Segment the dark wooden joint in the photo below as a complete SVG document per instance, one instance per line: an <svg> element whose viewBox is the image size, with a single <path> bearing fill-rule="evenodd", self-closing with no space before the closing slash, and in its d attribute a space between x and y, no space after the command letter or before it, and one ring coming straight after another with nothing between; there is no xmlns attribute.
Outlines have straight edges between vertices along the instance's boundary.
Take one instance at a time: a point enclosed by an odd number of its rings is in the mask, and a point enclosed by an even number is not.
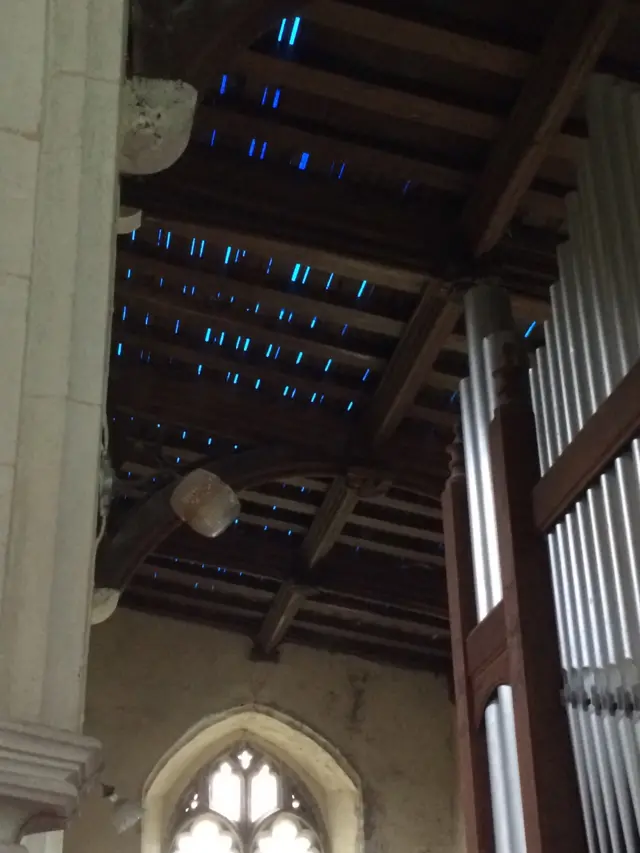
<svg viewBox="0 0 640 853"><path fill-rule="evenodd" d="M467 636L466 647L468 674L472 686L474 711L473 718L476 729L482 726L485 710L499 686L509 683L509 669L505 628L504 603L500 602Z"/></svg>

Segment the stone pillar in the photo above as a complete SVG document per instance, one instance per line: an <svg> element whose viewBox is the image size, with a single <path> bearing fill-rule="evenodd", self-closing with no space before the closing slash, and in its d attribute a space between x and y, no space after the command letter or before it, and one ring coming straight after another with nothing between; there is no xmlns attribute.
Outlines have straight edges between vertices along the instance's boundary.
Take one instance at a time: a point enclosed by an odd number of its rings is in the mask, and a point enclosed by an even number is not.
<svg viewBox="0 0 640 853"><path fill-rule="evenodd" d="M0 392L0 851L13 851L23 834L63 828L99 763L99 743L82 735L88 622L96 532L96 514L101 427L103 416L112 291L117 184L118 115L123 61L125 0L3 0L0 33Z"/></svg>

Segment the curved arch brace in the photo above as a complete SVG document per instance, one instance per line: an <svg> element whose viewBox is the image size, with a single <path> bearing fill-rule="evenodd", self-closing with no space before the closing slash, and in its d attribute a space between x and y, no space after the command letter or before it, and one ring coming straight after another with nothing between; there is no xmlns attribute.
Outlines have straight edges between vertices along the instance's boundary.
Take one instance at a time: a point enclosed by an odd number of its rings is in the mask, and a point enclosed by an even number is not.
<svg viewBox="0 0 640 853"><path fill-rule="evenodd" d="M335 476L346 473L366 479L389 479L415 492L429 495L431 484L425 485L425 477L407 470L400 474L386 471L373 464L349 465L340 457L324 457L307 449L267 446L232 455L204 464L203 468L216 474L235 491L258 487L266 483L295 476ZM121 591L126 587L138 567L151 552L183 524L170 507L170 498L177 483L172 482L154 494L126 516L124 523L114 536L105 538L99 548L96 561L95 588L108 588Z"/></svg>

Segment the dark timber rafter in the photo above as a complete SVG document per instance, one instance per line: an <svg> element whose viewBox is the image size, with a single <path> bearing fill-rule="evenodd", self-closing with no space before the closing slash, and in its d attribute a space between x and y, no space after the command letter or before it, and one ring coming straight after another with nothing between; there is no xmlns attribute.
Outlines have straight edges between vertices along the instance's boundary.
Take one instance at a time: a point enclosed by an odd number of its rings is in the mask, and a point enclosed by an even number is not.
<svg viewBox="0 0 640 853"><path fill-rule="evenodd" d="M385 443L396 430L414 402L417 395L424 384L443 345L453 331L461 310L459 304L446 298L448 294L440 284L432 283L427 286L418 306L401 339L364 417L364 431L371 446L376 447ZM311 569L324 557L335 543L356 506L362 490L375 484L357 484L344 477L337 477L327 494L301 547L303 564ZM265 619L256 640L257 647L264 653L271 653L282 640L305 598L304 589L296 583L284 584ZM384 488L384 484L377 484L377 488Z"/></svg>
<svg viewBox="0 0 640 853"><path fill-rule="evenodd" d="M506 127L494 145L484 172L462 216L463 228L475 255L481 255L495 246L502 236L543 160L557 140L562 124L568 115L583 85L605 46L618 20L623 4L622 0L565 0L537 60L532 66Z"/></svg>

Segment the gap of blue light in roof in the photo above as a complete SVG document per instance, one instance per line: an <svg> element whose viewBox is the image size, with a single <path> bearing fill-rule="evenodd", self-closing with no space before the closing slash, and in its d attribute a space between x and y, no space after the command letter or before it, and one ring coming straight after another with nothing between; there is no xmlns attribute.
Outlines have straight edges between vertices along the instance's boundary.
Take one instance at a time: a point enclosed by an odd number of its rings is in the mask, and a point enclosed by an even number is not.
<svg viewBox="0 0 640 853"><path fill-rule="evenodd" d="M127 314L127 306L124 306L122 312L122 318L123 322L126 318Z"/></svg>
<svg viewBox="0 0 640 853"><path fill-rule="evenodd" d="M310 154L304 151L301 155L300 160L298 166L299 170L306 170L307 165L309 160Z"/></svg>
<svg viewBox="0 0 640 853"><path fill-rule="evenodd" d="M190 255L193 256L195 251L196 242L196 238L194 237L191 242L190 251Z"/></svg>
<svg viewBox="0 0 640 853"><path fill-rule="evenodd" d="M272 108L275 109L278 107L281 93L281 91L279 88L275 91L272 103Z"/></svg>
<svg viewBox="0 0 640 853"><path fill-rule="evenodd" d="M343 337L346 333L348 329L348 324L344 324L343 328L342 329L341 334Z"/></svg>
<svg viewBox="0 0 640 853"><path fill-rule="evenodd" d="M334 273L332 272L331 272L328 278L325 289L329 290L334 277Z"/></svg>
<svg viewBox="0 0 640 853"><path fill-rule="evenodd" d="M537 321L533 321L527 329L524 335L525 338L528 338L533 331L537 324Z"/></svg>
<svg viewBox="0 0 640 853"><path fill-rule="evenodd" d="M235 258L235 262L236 264L239 260L241 254L241 250L239 248L236 252ZM229 301L233 301L233 297L232 299Z"/></svg>
<svg viewBox="0 0 640 853"><path fill-rule="evenodd" d="M265 86L262 97L261 101L261 105L264 106L266 103L268 95L268 86Z"/></svg>
<svg viewBox="0 0 640 853"><path fill-rule="evenodd" d="M350 401L347 406L346 409L347 413L348 412L352 410L354 404L353 401Z"/></svg>
<svg viewBox="0 0 640 853"><path fill-rule="evenodd" d="M187 432L186 430L182 432L182 439L185 440L187 436Z"/></svg>
<svg viewBox="0 0 640 853"><path fill-rule="evenodd" d="M285 315L285 309L281 309L280 313L279 314L279 320L283 320Z"/></svg>
<svg viewBox="0 0 640 853"><path fill-rule="evenodd" d="M294 282L296 281L301 268L301 264L300 263L296 263L293 269L291 276L291 281Z"/></svg>
<svg viewBox="0 0 640 853"><path fill-rule="evenodd" d="M289 45L292 46L294 45L298 35L301 21L300 17L295 16L289 40Z"/></svg>
<svg viewBox="0 0 640 853"><path fill-rule="evenodd" d="M459 391L454 391L451 395L450 399L450 403L453 403L457 399Z"/></svg>
<svg viewBox="0 0 640 853"><path fill-rule="evenodd" d="M203 367L203 366L201 363L198 367L197 371L198 375L201 375Z"/></svg>
<svg viewBox="0 0 640 853"><path fill-rule="evenodd" d="M237 372L234 377L233 384L237 384L238 383L239 375Z"/></svg>
<svg viewBox="0 0 640 853"><path fill-rule="evenodd" d="M404 196L407 193L411 185L411 180L407 180L404 185L402 191Z"/></svg>
<svg viewBox="0 0 640 853"><path fill-rule="evenodd" d="M346 163L343 162L341 165L338 175L338 179L342 179L346 167Z"/></svg>
<svg viewBox="0 0 640 853"><path fill-rule="evenodd" d="M317 393L315 392L311 395L310 402L313 403L314 403L317 397Z"/></svg>
<svg viewBox="0 0 640 853"><path fill-rule="evenodd" d="M287 396L287 395L289 391L289 387L287 384L284 388L283 392L283 396Z"/></svg>
<svg viewBox="0 0 640 853"><path fill-rule="evenodd" d="M326 372L328 372L330 368L332 363L332 359L330 358L329 358L326 363L324 370Z"/></svg>
<svg viewBox="0 0 640 853"><path fill-rule="evenodd" d="M186 294L187 290L187 285L183 285L182 292L184 294Z"/></svg>
<svg viewBox="0 0 640 853"><path fill-rule="evenodd" d="M162 276L159 280L159 285L161 288L164 287L164 279Z"/></svg>
<svg viewBox="0 0 640 853"><path fill-rule="evenodd" d="M170 247L171 239L171 231L167 232L167 233L165 245L167 249Z"/></svg>
<svg viewBox="0 0 640 853"><path fill-rule="evenodd" d="M302 283L305 284L306 282L311 269L310 266L307 266L303 275L302 279Z"/></svg>
<svg viewBox="0 0 640 853"><path fill-rule="evenodd" d="M277 359L279 356L281 348L282 347L278 346L275 353L274 358L275 359Z"/></svg>
<svg viewBox="0 0 640 853"><path fill-rule="evenodd" d="M145 320L144 322L146 326L148 326L150 322L150 314L147 312L145 316Z"/></svg>
<svg viewBox="0 0 640 853"><path fill-rule="evenodd" d="M367 380L367 379L370 374L370 370L371 369L367 368L362 377L362 380L363 382Z"/></svg>
<svg viewBox="0 0 640 853"><path fill-rule="evenodd" d="M246 338L243 349L245 353L246 352L247 352L249 348L251 341L251 339L250 338Z"/></svg>
<svg viewBox="0 0 640 853"><path fill-rule="evenodd" d="M296 365L300 364L300 363L302 360L303 356L303 352L299 352L296 359Z"/></svg>
<svg viewBox="0 0 640 853"><path fill-rule="evenodd" d="M267 141L263 142L260 154L260 160L264 160L266 155L268 145Z"/></svg>
<svg viewBox="0 0 640 853"><path fill-rule="evenodd" d="M294 388L292 391L291 395L290 395L292 400L295 397L297 388Z"/></svg>
<svg viewBox="0 0 640 853"><path fill-rule="evenodd" d="M225 331L221 332L220 338L219 345L222 346L225 336Z"/></svg>
<svg viewBox="0 0 640 853"><path fill-rule="evenodd" d="M180 322L179 318L176 322L174 330L174 333L177 334L179 330L180 326Z"/></svg>
<svg viewBox="0 0 640 853"><path fill-rule="evenodd" d="M255 151L256 145L256 140L257 139L253 138L250 143L248 155L250 157L252 157Z"/></svg>
<svg viewBox="0 0 640 853"><path fill-rule="evenodd" d="M232 303L235 301L235 296L231 296L229 299L229 302Z"/></svg>
<svg viewBox="0 0 640 853"><path fill-rule="evenodd" d="M122 343L118 343L117 348L117 356L121 356L122 355L123 347Z"/></svg>
<svg viewBox="0 0 640 853"><path fill-rule="evenodd" d="M216 130L215 128L212 132L210 142L210 147L213 147L215 143L216 135Z"/></svg>
<svg viewBox="0 0 640 853"><path fill-rule="evenodd" d="M259 302L255 304L255 309L254 313L258 313L260 309L260 304Z"/></svg>
<svg viewBox="0 0 640 853"><path fill-rule="evenodd" d="M129 269L127 271L127 279L130 279L131 277L132 271L133 270ZM160 286L162 286L163 281L161 278L161 282Z"/></svg>
<svg viewBox="0 0 640 853"><path fill-rule="evenodd" d="M291 323L294 317L294 313L290 311L287 322Z"/></svg>
<svg viewBox="0 0 640 853"><path fill-rule="evenodd" d="M281 23L278 35L278 41L280 44L283 40L285 31L287 24L287 18L283 18L281 22Z"/></svg>
<svg viewBox="0 0 640 853"><path fill-rule="evenodd" d="M191 288L191 294L192 296L195 295L196 289L195 285L194 287L193 285Z"/></svg>
<svg viewBox="0 0 640 853"><path fill-rule="evenodd" d="M205 250L206 243L204 239L201 240L201 241L199 253L199 257L202 258Z"/></svg>
<svg viewBox="0 0 640 853"><path fill-rule="evenodd" d="M235 346L236 350L239 349L242 340L242 336L238 336L236 342Z"/></svg>
<svg viewBox="0 0 640 853"><path fill-rule="evenodd" d="M270 274L271 269L273 261L273 258L270 258L267 265L266 274Z"/></svg>
<svg viewBox="0 0 640 853"><path fill-rule="evenodd" d="M231 246L228 246L226 251L224 263L228 264L230 259L232 248Z"/></svg>
<svg viewBox="0 0 640 853"><path fill-rule="evenodd" d="M213 439L210 437L209 436L207 443L208 446L211 446L213 442Z"/></svg>
<svg viewBox="0 0 640 853"><path fill-rule="evenodd" d="M131 240L133 243L136 239L136 230L133 230L131 233Z"/></svg>
<svg viewBox="0 0 640 853"><path fill-rule="evenodd" d="M228 79L228 75L227 74L223 74L221 80L221 82L219 92L221 94L225 94L227 86Z"/></svg>
<svg viewBox="0 0 640 853"><path fill-rule="evenodd" d="M160 245L162 238L162 234L163 232L161 228L158 230L158 234L157 245Z"/></svg>
<svg viewBox="0 0 640 853"><path fill-rule="evenodd" d="M255 383L254 387L256 390L260 388L261 380L258 378Z"/></svg>
<svg viewBox="0 0 640 853"><path fill-rule="evenodd" d="M269 344L266 351L265 355L268 359L270 356L273 348L273 344Z"/></svg>
<svg viewBox="0 0 640 853"><path fill-rule="evenodd" d="M229 370L226 376L226 381L230 381L229 380L231 376L231 372Z"/></svg>
<svg viewBox="0 0 640 853"><path fill-rule="evenodd" d="M317 317L314 316L310 324L310 328L313 329L315 326L317 322Z"/></svg>
<svg viewBox="0 0 640 853"><path fill-rule="evenodd" d="M324 401L324 399L325 395L323 393L320 398L320 403L321 405Z"/></svg>
<svg viewBox="0 0 640 853"><path fill-rule="evenodd" d="M363 280L361 284L357 294L357 298L361 298L365 291L367 284L367 280Z"/></svg>

